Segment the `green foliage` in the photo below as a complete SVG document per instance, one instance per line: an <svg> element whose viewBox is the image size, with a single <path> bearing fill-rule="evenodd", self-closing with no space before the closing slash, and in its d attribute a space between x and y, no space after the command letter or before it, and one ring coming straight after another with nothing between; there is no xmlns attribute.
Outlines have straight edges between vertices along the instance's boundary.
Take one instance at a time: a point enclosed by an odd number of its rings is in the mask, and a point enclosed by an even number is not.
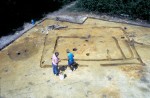
<svg viewBox="0 0 150 98"><path fill-rule="evenodd" d="M143 19L146 19L150 21L150 0L143 0L139 2L138 3L135 9L135 16L136 14L139 18Z"/></svg>
<svg viewBox="0 0 150 98"><path fill-rule="evenodd" d="M63 4L64 5L65 5L74 1L76 0L59 0L59 2Z"/></svg>
<svg viewBox="0 0 150 98"><path fill-rule="evenodd" d="M78 0L77 7L80 8L85 9L91 11L96 11L104 13L115 14L119 15L122 14L126 14L134 18L138 18L148 20L150 20L150 0Z"/></svg>

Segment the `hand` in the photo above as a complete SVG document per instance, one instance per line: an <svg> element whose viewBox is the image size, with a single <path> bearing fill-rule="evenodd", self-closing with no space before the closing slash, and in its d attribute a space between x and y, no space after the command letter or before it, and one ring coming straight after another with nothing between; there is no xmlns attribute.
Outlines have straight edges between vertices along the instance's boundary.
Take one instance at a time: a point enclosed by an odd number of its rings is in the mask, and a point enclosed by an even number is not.
<svg viewBox="0 0 150 98"><path fill-rule="evenodd" d="M59 63L61 60L59 57L58 59Z"/></svg>
<svg viewBox="0 0 150 98"><path fill-rule="evenodd" d="M61 59L59 59L59 62L61 62Z"/></svg>

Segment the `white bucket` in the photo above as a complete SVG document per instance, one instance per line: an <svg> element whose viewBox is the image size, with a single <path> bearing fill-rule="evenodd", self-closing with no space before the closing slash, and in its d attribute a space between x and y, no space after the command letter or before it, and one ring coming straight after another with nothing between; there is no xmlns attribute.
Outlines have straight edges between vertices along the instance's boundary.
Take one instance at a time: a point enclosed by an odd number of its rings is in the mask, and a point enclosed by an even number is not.
<svg viewBox="0 0 150 98"><path fill-rule="evenodd" d="M60 74L59 76L60 80L63 80L64 78L64 74Z"/></svg>

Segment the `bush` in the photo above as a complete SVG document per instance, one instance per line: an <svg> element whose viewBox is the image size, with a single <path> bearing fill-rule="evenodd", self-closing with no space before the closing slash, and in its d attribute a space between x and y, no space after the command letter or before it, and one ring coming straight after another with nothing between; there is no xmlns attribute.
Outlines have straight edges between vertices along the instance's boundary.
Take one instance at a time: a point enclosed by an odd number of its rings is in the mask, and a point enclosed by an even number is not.
<svg viewBox="0 0 150 98"><path fill-rule="evenodd" d="M65 5L74 1L76 0L60 0L59 2L63 4L61 5Z"/></svg>
<svg viewBox="0 0 150 98"><path fill-rule="evenodd" d="M115 14L119 15L121 14L125 14L129 15L134 18L138 18L148 20L150 20L150 0L78 0L77 7L80 8L85 9L91 11L96 11L104 13Z"/></svg>
<svg viewBox="0 0 150 98"><path fill-rule="evenodd" d="M137 17L141 19L144 19L150 21L150 1L148 0L143 0L141 1L137 4L135 9L135 13L133 12L135 15Z"/></svg>

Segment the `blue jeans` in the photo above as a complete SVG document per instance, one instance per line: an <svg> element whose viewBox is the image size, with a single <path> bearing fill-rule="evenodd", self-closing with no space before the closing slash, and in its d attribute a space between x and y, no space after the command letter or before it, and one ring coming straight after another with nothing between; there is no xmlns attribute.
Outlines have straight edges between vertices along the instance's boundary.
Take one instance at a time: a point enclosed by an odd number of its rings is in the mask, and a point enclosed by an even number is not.
<svg viewBox="0 0 150 98"><path fill-rule="evenodd" d="M58 75L59 73L58 66L53 64L52 62L53 72L54 74Z"/></svg>
<svg viewBox="0 0 150 98"><path fill-rule="evenodd" d="M73 63L74 65L74 60L68 60L68 64L70 67Z"/></svg>
<svg viewBox="0 0 150 98"><path fill-rule="evenodd" d="M68 66L69 66L72 71L74 68L73 63L74 65L74 60L68 60Z"/></svg>

